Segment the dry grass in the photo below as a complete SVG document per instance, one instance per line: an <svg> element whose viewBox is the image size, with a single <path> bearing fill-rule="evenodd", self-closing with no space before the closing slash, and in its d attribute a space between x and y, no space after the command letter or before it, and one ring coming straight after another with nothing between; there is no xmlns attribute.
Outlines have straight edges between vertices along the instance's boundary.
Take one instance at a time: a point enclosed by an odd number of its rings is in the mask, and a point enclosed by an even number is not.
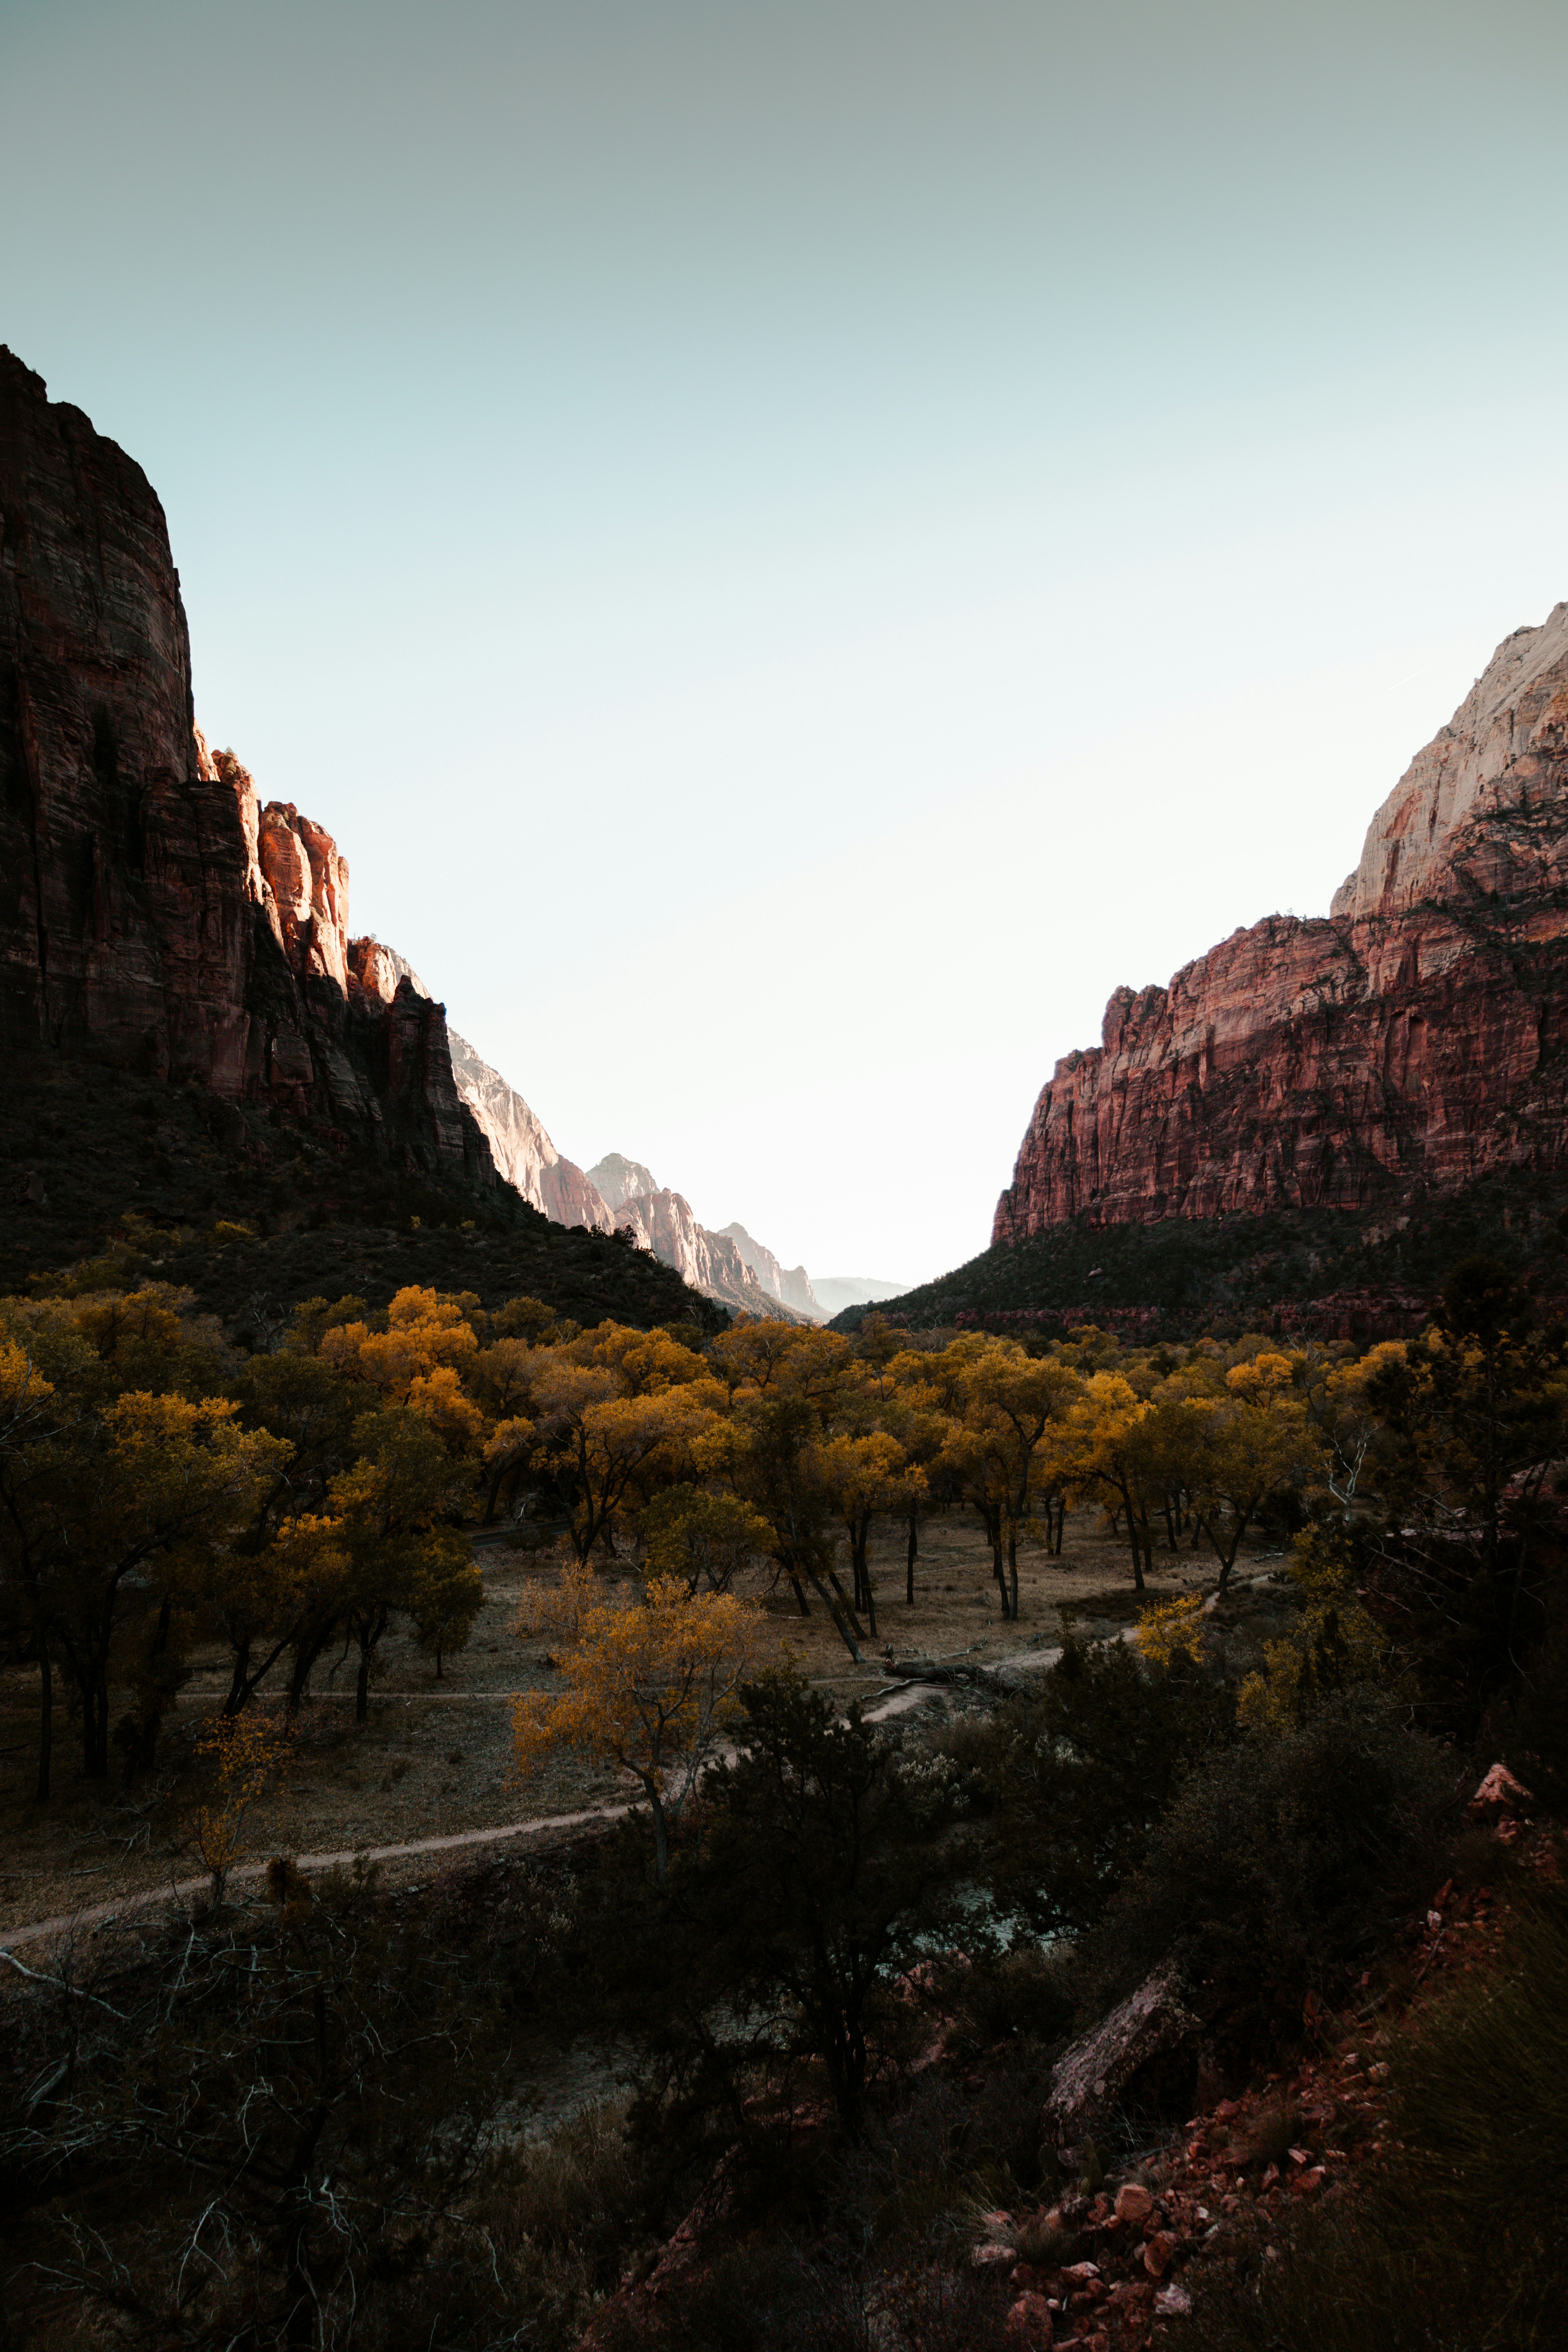
<svg viewBox="0 0 1568 2352"><path fill-rule="evenodd" d="M528 1580L551 1570L550 1554L481 1537L477 1545L488 1594L468 1647L446 1662L445 1679L399 1627L382 1642L367 1725L354 1726L352 1660L322 1659L289 1764L247 1822L251 1853L352 1852L554 1816L621 1797L614 1778L563 1756L521 1787L511 1767L510 1699L521 1691L558 1687L549 1634L521 1640L512 1630ZM817 1602L802 1621L791 1593L760 1573L742 1586L767 1610L768 1649L847 1703L887 1697L880 1652L968 1654L986 1664L1057 1647L1069 1620L1105 1633L1137 1615L1126 1549L1087 1509L1069 1516L1061 1559L1026 1550L1020 1560L1021 1622L1002 1622L987 1550L974 1522L955 1516L921 1528L915 1607L905 1605L902 1528L887 1526L870 1545L879 1622L866 1671L857 1669ZM70 1713L56 1706L56 1799L41 1809L31 1800L37 1718L37 1675L16 1668L0 1676L0 1930L196 1875L189 1836L206 1780L190 1751L227 1685L224 1659L216 1648L196 1653L195 1671L165 1727L159 1772L131 1791L82 1781ZM1156 1553L1152 1598L1213 1583L1211 1563L1187 1552Z"/></svg>

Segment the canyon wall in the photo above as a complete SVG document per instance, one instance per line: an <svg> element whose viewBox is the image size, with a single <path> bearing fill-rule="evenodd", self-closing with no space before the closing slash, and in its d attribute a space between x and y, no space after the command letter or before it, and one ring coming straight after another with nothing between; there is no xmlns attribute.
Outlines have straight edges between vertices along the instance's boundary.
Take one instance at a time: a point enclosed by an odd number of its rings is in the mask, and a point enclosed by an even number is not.
<svg viewBox="0 0 1568 2352"><path fill-rule="evenodd" d="M754 1240L741 1223L734 1222L718 1231L718 1237L731 1240L743 1262L761 1288L773 1300L787 1306L814 1320L826 1320L826 1313L815 1295L804 1264L788 1270L770 1249Z"/></svg>
<svg viewBox="0 0 1568 2352"><path fill-rule="evenodd" d="M588 1178L612 1210L619 1210L628 1202L642 1194L652 1193L660 1190L651 1171L642 1164L630 1160L619 1153L613 1152L606 1155L588 1171Z"/></svg>
<svg viewBox="0 0 1568 2352"><path fill-rule="evenodd" d="M455 1030L450 1034L454 1071L459 1092L486 1136L498 1170L534 1206L557 1223L610 1232L617 1223L612 1209L581 1169L559 1154L545 1129L526 1102Z"/></svg>
<svg viewBox="0 0 1568 2352"><path fill-rule="evenodd" d="M664 1187L627 1197L616 1205L616 1223L628 1225L661 1262L676 1270L690 1285L736 1311L757 1317L796 1321L811 1319L761 1286L732 1237L702 1228L685 1196Z"/></svg>
<svg viewBox="0 0 1568 2352"><path fill-rule="evenodd" d="M1107 1007L1100 1047L1068 1055L1040 1095L994 1223L993 1242L1013 1243L1080 1214L1103 1224L1291 1207L1368 1208L1426 1188L1449 1190L1496 1169L1568 1169L1568 604L1558 604L1545 623L1507 638L1450 722L1418 756L1371 824L1360 863L1320 920L1277 916L1236 933L1160 987L1118 989Z"/></svg>
<svg viewBox="0 0 1568 2352"><path fill-rule="evenodd" d="M43 382L0 345L0 1051L93 1056L169 1079L193 1078L229 1099L261 1100L364 1140L402 1166L497 1181L487 1142L457 1096L442 1009L405 985L366 986L350 961L347 866L329 835L287 803L261 804L251 778L229 752L212 755L195 727L187 626L162 507L141 468L71 405L49 403Z"/></svg>

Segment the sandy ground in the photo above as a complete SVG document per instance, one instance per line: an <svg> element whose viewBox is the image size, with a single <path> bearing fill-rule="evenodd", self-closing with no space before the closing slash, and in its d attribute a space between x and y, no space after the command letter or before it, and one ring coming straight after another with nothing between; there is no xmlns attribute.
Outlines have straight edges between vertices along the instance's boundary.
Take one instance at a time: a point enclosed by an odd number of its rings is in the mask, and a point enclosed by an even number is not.
<svg viewBox="0 0 1568 2352"><path fill-rule="evenodd" d="M408 1636L395 1629L382 1643L366 1726L354 1725L353 1660L322 1659L288 1763L245 1823L247 1854L352 1854L448 1839L485 1851L492 1832L618 1803L627 1792L613 1775L564 1757L522 1783L511 1761L511 1699L521 1692L561 1687L549 1637L520 1637L515 1625L530 1581L551 1572L550 1555L481 1538L475 1547L485 1573L486 1600L467 1648L447 1661L442 1680ZM128 1897L166 1890L201 1870L190 1845L194 1809L210 1793L205 1768L191 1764L191 1742L227 1687L225 1661L216 1650L203 1652L167 1725L157 1770L132 1789L84 1782L73 1716L57 1707L56 1797L45 1807L33 1801L37 1679L32 1670L8 1670L0 1680L0 1932L78 1911L100 1916ZM1061 1559L1027 1550L1020 1557L1020 1622L1002 1622L987 1551L976 1523L954 1517L922 1527L915 1607L905 1605L903 1530L890 1526L870 1546L879 1625L868 1672L857 1669L817 1603L803 1621L786 1587L773 1592L759 1574L749 1591L765 1609L766 1645L844 1703L896 1698L880 1669L881 1647L999 1665L1056 1649L1071 1624L1104 1636L1136 1620L1127 1548L1106 1535L1094 1512L1069 1515ZM1211 1557L1156 1551L1151 1598L1215 1584Z"/></svg>

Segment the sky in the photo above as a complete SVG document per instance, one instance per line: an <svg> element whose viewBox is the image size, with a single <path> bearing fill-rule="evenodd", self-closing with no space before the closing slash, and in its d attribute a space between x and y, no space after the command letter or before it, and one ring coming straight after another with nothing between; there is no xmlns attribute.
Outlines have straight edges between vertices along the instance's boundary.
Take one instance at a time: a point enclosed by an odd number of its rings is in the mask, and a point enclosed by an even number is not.
<svg viewBox="0 0 1568 2352"><path fill-rule="evenodd" d="M1568 14L1558 0L556 0L0 1L0 338L143 465L163 500L189 614L199 723L336 837L351 866L353 926L394 943L581 1165L614 1149L647 1163L712 1226L738 1218L787 1264L917 1282L982 1249L1035 1098L1060 1055L1095 1042L1110 990L1160 981L1242 923L1325 909L1376 807L1506 635L1568 595L1568 305L1563 301Z"/></svg>

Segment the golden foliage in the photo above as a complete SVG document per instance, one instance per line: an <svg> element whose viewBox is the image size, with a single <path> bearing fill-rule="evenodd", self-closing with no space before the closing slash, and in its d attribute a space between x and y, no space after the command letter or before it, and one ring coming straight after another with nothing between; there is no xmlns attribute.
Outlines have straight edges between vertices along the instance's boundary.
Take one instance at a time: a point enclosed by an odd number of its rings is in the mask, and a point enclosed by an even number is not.
<svg viewBox="0 0 1568 2352"><path fill-rule="evenodd" d="M1141 1614L1137 1634L1138 1646L1146 1660L1168 1667L1176 1656L1183 1654L1195 1663L1202 1662L1204 1602L1202 1594L1194 1593L1146 1608Z"/></svg>
<svg viewBox="0 0 1568 2352"><path fill-rule="evenodd" d="M191 1840L202 1863L211 1874L214 1901L221 1901L227 1874L243 1852L242 1833L245 1819L287 1759L290 1738L289 1727L267 1711L256 1710L243 1716L220 1717L199 1736L194 1746L197 1754L216 1759L217 1786L216 1801L197 1810Z"/></svg>
<svg viewBox="0 0 1568 2352"><path fill-rule="evenodd" d="M652 1579L644 1604L624 1608L593 1605L583 1615L580 1643L562 1663L568 1688L558 1696L530 1692L514 1706L514 1751L519 1774L527 1778L558 1749L568 1748L618 1769L640 1787L654 1815L661 1874L668 1857L668 1830L727 1726L741 1714L740 1687L754 1672L762 1628L762 1611L731 1594L689 1593L679 1578Z"/></svg>

